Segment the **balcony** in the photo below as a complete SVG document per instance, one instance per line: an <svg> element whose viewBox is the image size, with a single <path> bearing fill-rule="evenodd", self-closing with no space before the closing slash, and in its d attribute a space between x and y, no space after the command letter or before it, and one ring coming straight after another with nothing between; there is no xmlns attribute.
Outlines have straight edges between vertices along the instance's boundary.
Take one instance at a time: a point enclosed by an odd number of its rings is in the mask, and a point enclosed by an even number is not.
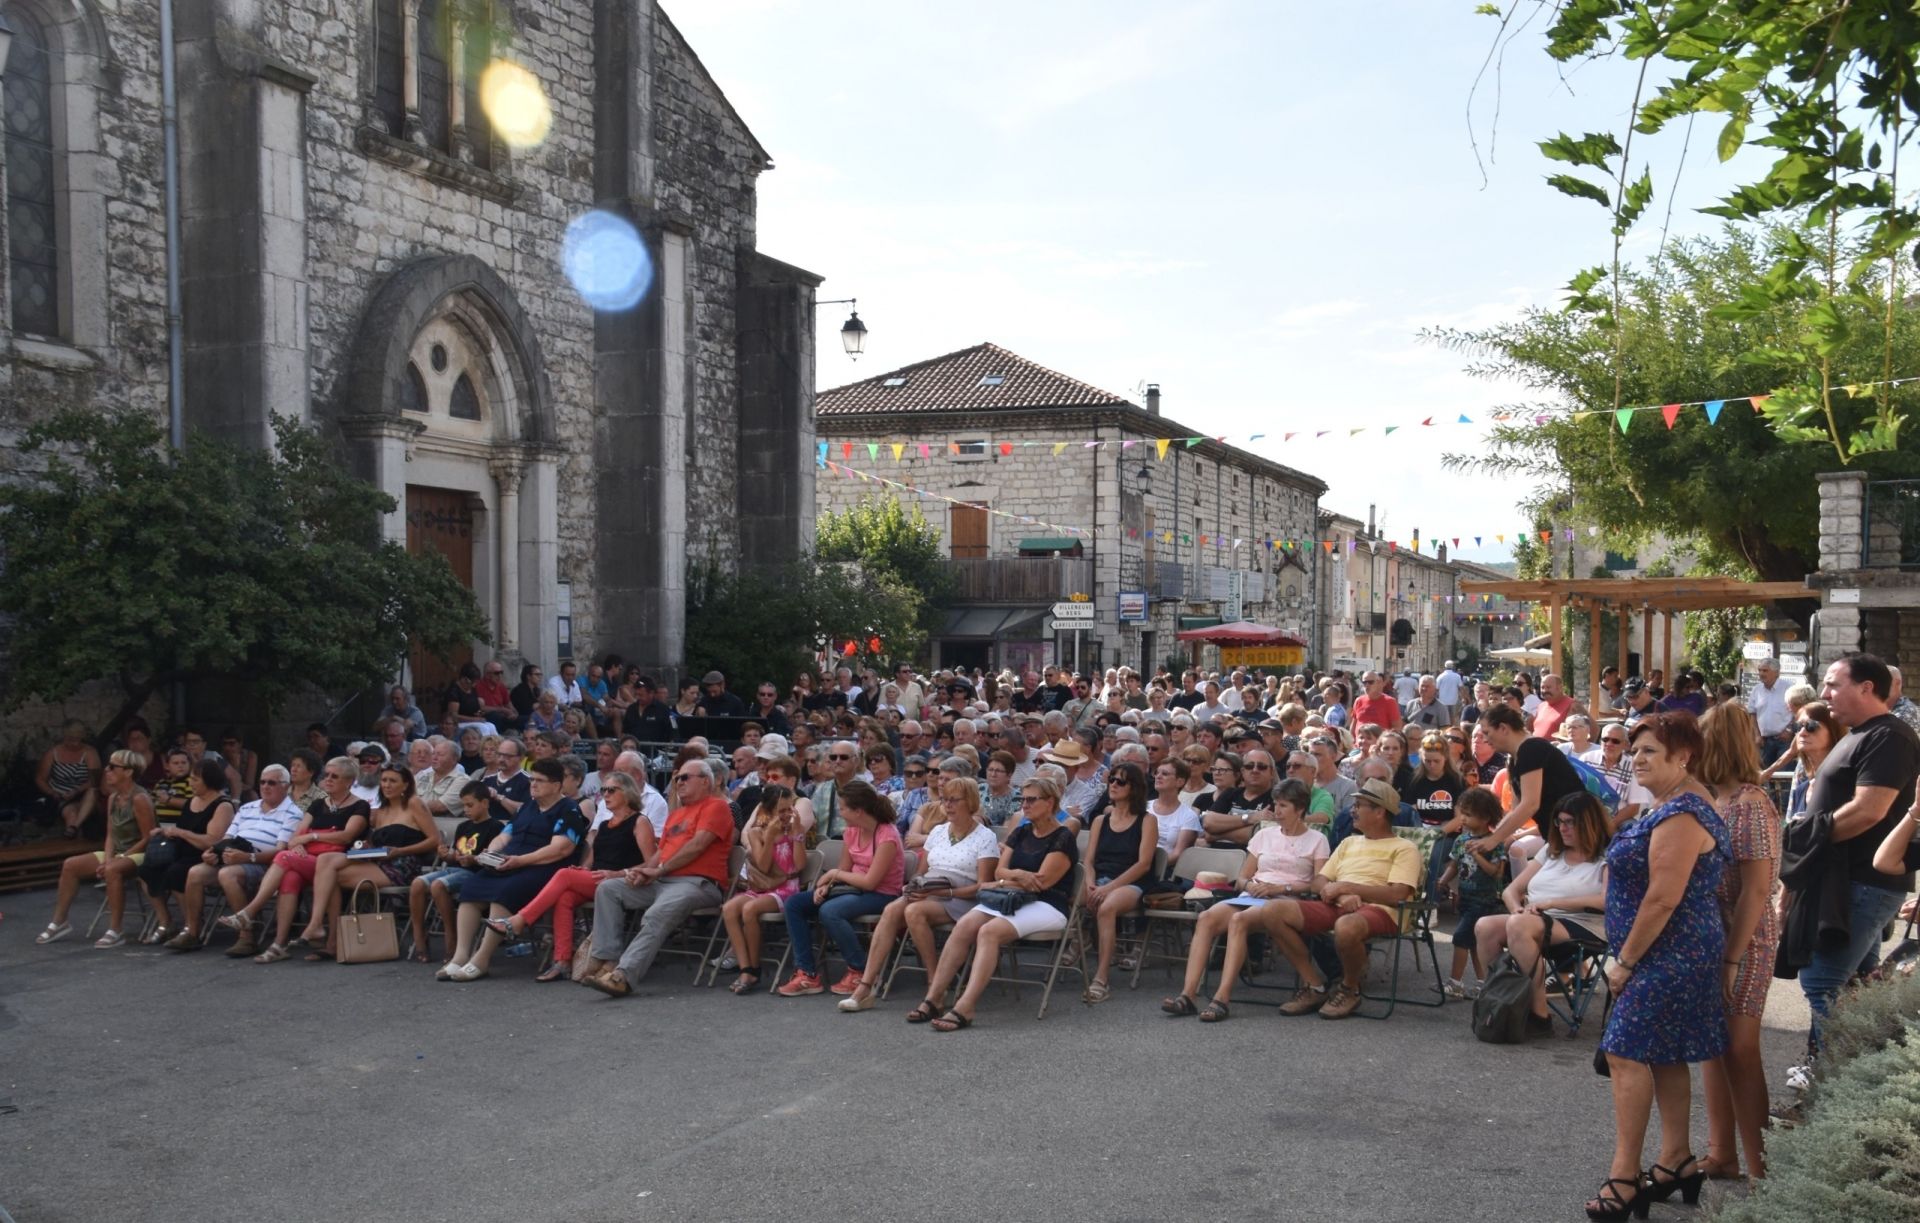
<svg viewBox="0 0 1920 1223"><path fill-rule="evenodd" d="M1186 598L1187 566L1176 562L1159 562L1156 566L1156 582L1151 594L1155 601L1182 601Z"/></svg>
<svg viewBox="0 0 1920 1223"><path fill-rule="evenodd" d="M1093 595L1093 561L1088 558L1036 557L984 557L951 559L946 564L955 581L955 600L964 603L993 603L1015 605L1048 604L1078 594Z"/></svg>

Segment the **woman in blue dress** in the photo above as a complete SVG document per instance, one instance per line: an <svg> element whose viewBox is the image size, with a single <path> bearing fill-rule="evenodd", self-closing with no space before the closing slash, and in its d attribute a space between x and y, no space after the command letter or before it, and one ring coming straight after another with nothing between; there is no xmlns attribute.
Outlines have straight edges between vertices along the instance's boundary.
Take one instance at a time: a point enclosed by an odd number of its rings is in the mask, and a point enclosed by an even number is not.
<svg viewBox="0 0 1920 1223"><path fill-rule="evenodd" d="M457 945L448 964L436 973L436 978L467 983L488 976L492 950L499 940L480 941L483 916L507 917L531 901L560 869L574 864L589 826L577 803L561 794L565 771L557 760L539 760L529 770L530 798L487 850L504 858L495 868L462 884L456 928Z"/></svg>
<svg viewBox="0 0 1920 1223"><path fill-rule="evenodd" d="M1679 1193L1688 1205L1696 1204L1704 1178L1690 1147L1690 1075L1688 1064L1722 1057L1729 1043L1722 988L1725 936L1716 891L1729 854L1727 832L1705 790L1690 773L1704 746L1695 718L1682 711L1647 717L1631 730L1630 749L1635 780L1653 795L1645 813L1621 827L1607 852L1609 878L1606 919L1614 962L1607 972L1615 1000L1600 1046L1609 1063L1616 1124L1616 1145L1609 1177L1586 1207L1590 1219L1620 1219ZM1640 1161L1654 1101L1660 1111L1660 1154L1650 1171L1642 1173Z"/></svg>

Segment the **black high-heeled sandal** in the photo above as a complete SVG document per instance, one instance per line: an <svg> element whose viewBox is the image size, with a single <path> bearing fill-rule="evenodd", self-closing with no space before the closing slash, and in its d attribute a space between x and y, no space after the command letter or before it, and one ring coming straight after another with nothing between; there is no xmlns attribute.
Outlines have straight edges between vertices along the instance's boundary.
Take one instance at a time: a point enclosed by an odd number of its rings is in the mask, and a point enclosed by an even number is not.
<svg viewBox="0 0 1920 1223"><path fill-rule="evenodd" d="M1676 1169L1656 1164L1645 1174L1646 1196L1650 1201L1666 1202L1677 1189L1685 1205L1693 1206L1698 1204L1706 1173L1698 1168L1697 1160L1691 1155ZM1696 1170L1690 1175L1682 1176L1682 1172L1691 1166ZM1668 1179L1660 1180L1656 1173L1665 1173Z"/></svg>
<svg viewBox="0 0 1920 1223"><path fill-rule="evenodd" d="M1621 1220L1631 1216L1643 1220L1649 1218L1650 1202L1642 1181L1623 1178L1608 1178L1593 1201L1601 1204L1597 1207L1591 1203L1584 1208L1590 1220ZM1635 1190L1631 1197L1623 1196L1614 1186L1627 1186Z"/></svg>

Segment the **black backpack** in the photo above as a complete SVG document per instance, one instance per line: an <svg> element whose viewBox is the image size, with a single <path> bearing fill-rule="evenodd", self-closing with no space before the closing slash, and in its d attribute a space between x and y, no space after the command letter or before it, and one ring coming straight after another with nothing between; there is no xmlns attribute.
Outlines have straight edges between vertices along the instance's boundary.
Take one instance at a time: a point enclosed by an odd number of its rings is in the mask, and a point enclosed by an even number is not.
<svg viewBox="0 0 1920 1223"><path fill-rule="evenodd" d="M1520 970L1510 952L1503 952L1484 982L1472 1008L1472 1024L1474 1033L1481 1041L1498 1044L1524 1043L1533 987L1532 978Z"/></svg>

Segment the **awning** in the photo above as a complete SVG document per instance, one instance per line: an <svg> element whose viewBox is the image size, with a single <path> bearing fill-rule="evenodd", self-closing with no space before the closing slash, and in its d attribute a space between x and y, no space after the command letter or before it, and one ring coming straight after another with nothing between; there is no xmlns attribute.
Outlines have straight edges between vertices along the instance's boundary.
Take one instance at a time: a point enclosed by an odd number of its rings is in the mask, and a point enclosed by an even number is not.
<svg viewBox="0 0 1920 1223"><path fill-rule="evenodd" d="M1060 552L1078 554L1081 550L1081 541L1071 537L1033 537L1020 540L1017 550L1022 554L1040 554Z"/></svg>
<svg viewBox="0 0 1920 1223"><path fill-rule="evenodd" d="M1047 609L1020 607L974 607L951 608L946 623L937 635L944 639L973 639L1038 638L1045 635L1043 620L1047 614Z"/></svg>
<svg viewBox="0 0 1920 1223"><path fill-rule="evenodd" d="M1224 623L1220 616L1179 616L1177 627L1180 631L1212 627Z"/></svg>

